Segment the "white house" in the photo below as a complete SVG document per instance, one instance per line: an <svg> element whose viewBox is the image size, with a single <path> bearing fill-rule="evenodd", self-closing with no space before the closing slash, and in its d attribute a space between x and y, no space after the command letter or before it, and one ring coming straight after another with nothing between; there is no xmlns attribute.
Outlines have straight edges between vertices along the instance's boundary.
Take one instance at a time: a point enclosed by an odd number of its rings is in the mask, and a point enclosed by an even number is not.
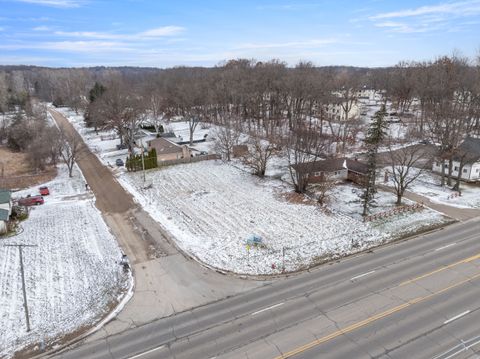
<svg viewBox="0 0 480 359"><path fill-rule="evenodd" d="M325 106L325 111L328 117L334 121L338 121L338 122L346 120L346 114L344 109L340 103L332 103ZM361 111L360 106L356 102L351 105L351 107L349 111L348 118L350 120L355 118L359 118Z"/></svg>
<svg viewBox="0 0 480 359"><path fill-rule="evenodd" d="M7 223L12 212L13 202L12 204L11 192L8 190L0 189L0 234L3 234L7 232Z"/></svg>
<svg viewBox="0 0 480 359"><path fill-rule="evenodd" d="M467 137L459 147L457 153L453 158L452 167L452 176L457 177L462 163L464 164L461 175L461 179L467 182L475 182L480 181L480 138ZM449 161L445 160L443 164L439 161L434 161L432 168L434 172L442 173L442 164L445 169L445 173L449 173Z"/></svg>

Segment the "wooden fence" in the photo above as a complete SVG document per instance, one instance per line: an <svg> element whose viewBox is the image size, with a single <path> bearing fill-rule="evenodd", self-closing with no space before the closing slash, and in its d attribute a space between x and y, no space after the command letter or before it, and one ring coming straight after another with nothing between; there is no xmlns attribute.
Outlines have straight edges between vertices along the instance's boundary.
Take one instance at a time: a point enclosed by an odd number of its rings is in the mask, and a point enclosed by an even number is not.
<svg viewBox="0 0 480 359"><path fill-rule="evenodd" d="M179 159L174 160L158 161L158 167L167 166L178 164L182 164L191 163L209 160L216 160L221 159L221 156L217 154L210 154L208 155L203 155L192 157L190 157Z"/></svg>
<svg viewBox="0 0 480 359"><path fill-rule="evenodd" d="M396 207L390 210L367 216L364 217L364 222L368 222L386 218L403 213L413 212L424 209L424 205L421 203L414 203L416 204L409 205L405 205Z"/></svg>

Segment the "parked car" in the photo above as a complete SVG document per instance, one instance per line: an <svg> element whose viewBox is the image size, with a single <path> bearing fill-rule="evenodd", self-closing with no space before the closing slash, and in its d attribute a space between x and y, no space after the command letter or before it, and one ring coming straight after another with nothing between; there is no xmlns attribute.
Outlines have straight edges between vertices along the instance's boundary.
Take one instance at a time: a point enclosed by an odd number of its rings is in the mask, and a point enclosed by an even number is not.
<svg viewBox="0 0 480 359"><path fill-rule="evenodd" d="M122 159L118 158L115 162L117 166L122 167L120 166L124 166L124 163Z"/></svg>
<svg viewBox="0 0 480 359"><path fill-rule="evenodd" d="M39 188L39 191L42 196L48 195L50 194L49 190L47 186L43 186Z"/></svg>
<svg viewBox="0 0 480 359"><path fill-rule="evenodd" d="M36 196L32 196L28 195L27 197L19 199L18 202L19 205L24 206L28 206L39 205L44 204L44 200L42 196L40 195Z"/></svg>

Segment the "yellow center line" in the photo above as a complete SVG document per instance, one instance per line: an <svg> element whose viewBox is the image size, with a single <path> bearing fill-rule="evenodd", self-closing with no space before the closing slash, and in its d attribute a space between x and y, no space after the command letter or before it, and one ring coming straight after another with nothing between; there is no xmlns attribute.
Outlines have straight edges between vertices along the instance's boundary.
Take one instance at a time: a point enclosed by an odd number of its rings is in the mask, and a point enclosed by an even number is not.
<svg viewBox="0 0 480 359"><path fill-rule="evenodd" d="M397 286L400 287L406 285L424 278L428 277L432 275L443 271L449 269L458 265L467 263L480 258L480 253L473 256L466 258L454 263L445 266L430 272L414 278L401 283Z"/></svg>
<svg viewBox="0 0 480 359"><path fill-rule="evenodd" d="M405 303L370 317L346 327L338 330L328 335L301 346L273 359L286 359L306 351L314 347L340 336L346 334L371 323L391 315L413 305L427 300L435 296L443 293L449 290L462 285L476 278L480 277L480 272L478 274L432 293L422 297L418 297ZM470 256L469 261L472 260Z"/></svg>

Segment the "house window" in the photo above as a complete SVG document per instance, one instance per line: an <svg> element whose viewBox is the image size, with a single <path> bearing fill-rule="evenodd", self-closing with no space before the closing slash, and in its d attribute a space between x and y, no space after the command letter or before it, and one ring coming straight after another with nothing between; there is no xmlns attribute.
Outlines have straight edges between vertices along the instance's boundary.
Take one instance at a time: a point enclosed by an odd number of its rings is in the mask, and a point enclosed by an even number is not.
<svg viewBox="0 0 480 359"><path fill-rule="evenodd" d="M455 166L454 169L454 171L458 171L459 170L458 166Z"/></svg>
<svg viewBox="0 0 480 359"><path fill-rule="evenodd" d="M444 168L448 169L448 164L444 164Z"/></svg>
<svg viewBox="0 0 480 359"><path fill-rule="evenodd" d="M476 173L479 173L480 172L480 168L477 168L476 171Z"/></svg>
<svg viewBox="0 0 480 359"><path fill-rule="evenodd" d="M463 173L467 173L468 171L465 167L463 170Z"/></svg>

